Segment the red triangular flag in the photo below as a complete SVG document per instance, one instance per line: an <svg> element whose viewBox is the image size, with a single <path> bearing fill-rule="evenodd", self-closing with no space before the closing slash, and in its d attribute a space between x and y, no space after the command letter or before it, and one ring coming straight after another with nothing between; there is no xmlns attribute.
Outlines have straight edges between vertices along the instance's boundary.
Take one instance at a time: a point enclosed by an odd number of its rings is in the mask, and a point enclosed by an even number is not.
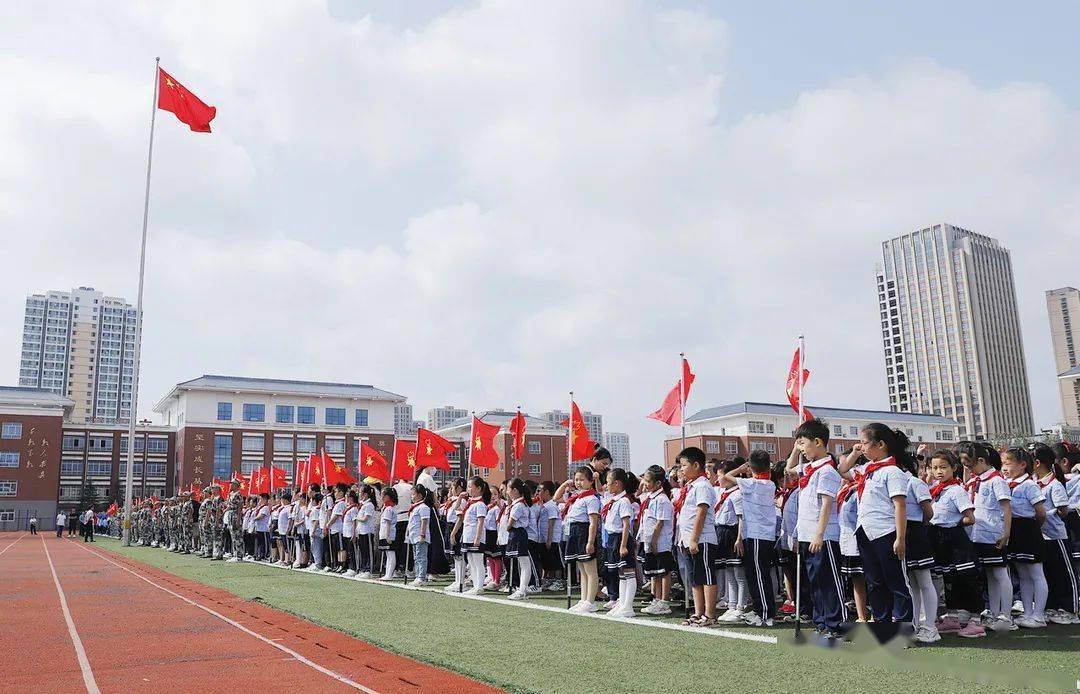
<svg viewBox="0 0 1080 694"><path fill-rule="evenodd" d="M427 429L419 428L418 433L416 459L417 465L421 467L433 466L446 472L451 472L451 467L446 455L456 450L455 445L444 438Z"/></svg>
<svg viewBox="0 0 1080 694"><path fill-rule="evenodd" d="M494 441L501 428L497 425L488 424L474 416L472 424L472 439L470 443L470 463L475 466L485 468L496 468L499 463L499 456Z"/></svg>
<svg viewBox="0 0 1080 694"><path fill-rule="evenodd" d="M390 482L390 466L382 455L373 448L364 442L360 442L359 461L360 475L363 477L370 477L385 483Z"/></svg>
<svg viewBox="0 0 1080 694"><path fill-rule="evenodd" d="M206 104L167 73L159 67L158 101L157 105L160 109L173 112L180 121L188 125L193 132L211 132L210 123L216 115L216 108Z"/></svg>
<svg viewBox="0 0 1080 694"><path fill-rule="evenodd" d="M795 412L798 413L800 409L800 403L802 396L802 389L809 377L810 373L807 369L802 369L802 378L798 378L801 359L801 348L797 348L794 354L787 379L786 391L789 403ZM803 413L803 422L813 418L813 416L809 409L804 405L802 409Z"/></svg>
<svg viewBox="0 0 1080 694"><path fill-rule="evenodd" d="M525 452L526 420L523 414L519 410L511 423L509 429L513 436L512 449L514 460L521 460Z"/></svg>

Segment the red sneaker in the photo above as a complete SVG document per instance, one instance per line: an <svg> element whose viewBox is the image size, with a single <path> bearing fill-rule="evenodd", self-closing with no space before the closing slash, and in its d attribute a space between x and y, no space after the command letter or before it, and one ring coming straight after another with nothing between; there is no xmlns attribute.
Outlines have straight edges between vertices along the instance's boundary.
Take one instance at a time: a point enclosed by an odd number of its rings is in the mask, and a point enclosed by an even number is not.
<svg viewBox="0 0 1080 694"><path fill-rule="evenodd" d="M795 611L795 607L793 602L789 601L785 601L779 609L779 613L786 615L793 615Z"/></svg>

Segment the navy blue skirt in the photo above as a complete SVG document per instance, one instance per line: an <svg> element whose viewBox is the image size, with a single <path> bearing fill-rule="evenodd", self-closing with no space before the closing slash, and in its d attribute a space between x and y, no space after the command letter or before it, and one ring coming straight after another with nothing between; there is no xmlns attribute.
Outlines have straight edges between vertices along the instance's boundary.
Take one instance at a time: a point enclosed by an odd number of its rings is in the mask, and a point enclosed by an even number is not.
<svg viewBox="0 0 1080 694"><path fill-rule="evenodd" d="M595 544L593 553L586 552L589 539L589 522L574 522L570 524L565 559L569 561L588 561L596 558Z"/></svg>
<svg viewBox="0 0 1080 694"><path fill-rule="evenodd" d="M503 547L498 544L498 531L494 529L485 530L484 552L489 557L501 557L503 554Z"/></svg>
<svg viewBox="0 0 1080 694"><path fill-rule="evenodd" d="M509 538L505 548L505 557L516 557L520 556L525 557L529 557L527 529L518 527L509 528Z"/></svg>
<svg viewBox="0 0 1080 694"><path fill-rule="evenodd" d="M621 552L622 533L608 533L608 543L605 547L604 566L607 571L617 571L626 568L632 568L636 566L636 560L634 543L629 541L627 547L627 553L624 557Z"/></svg>
<svg viewBox="0 0 1080 694"><path fill-rule="evenodd" d="M934 549L930 541L926 524L920 521L914 521L908 520L907 525L905 561L908 570L930 569L934 564Z"/></svg>
<svg viewBox="0 0 1080 694"><path fill-rule="evenodd" d="M716 525L717 541L716 553L713 559L713 564L714 568L724 568L738 566L742 566L742 558L737 555L735 551L735 543L737 539L738 531L738 525Z"/></svg>
<svg viewBox="0 0 1080 694"><path fill-rule="evenodd" d="M945 527L930 525L928 529L930 539L934 552L934 563L931 570L936 574L945 575L970 571L974 571L978 565L979 559L974 547L963 526Z"/></svg>
<svg viewBox="0 0 1080 694"><path fill-rule="evenodd" d="M1038 524L1034 518L1018 517L1013 515L1009 542L1007 548L1007 556L1010 561L1022 563L1042 563L1045 555L1045 543L1042 537Z"/></svg>

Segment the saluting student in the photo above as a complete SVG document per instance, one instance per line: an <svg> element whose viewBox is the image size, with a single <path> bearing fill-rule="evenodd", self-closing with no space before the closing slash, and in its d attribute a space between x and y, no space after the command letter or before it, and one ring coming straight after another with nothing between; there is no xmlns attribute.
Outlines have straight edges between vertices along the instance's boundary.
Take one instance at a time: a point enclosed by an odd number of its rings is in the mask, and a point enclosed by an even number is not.
<svg viewBox="0 0 1080 694"><path fill-rule="evenodd" d="M914 639L923 643L931 643L941 639L936 626L939 598L931 576L931 568L934 563L934 551L929 538L929 524L934 514L932 499L927 484L918 475L918 469L915 461L909 457L897 463L909 474L908 488L905 500L905 510L907 522L905 557L913 606Z"/></svg>
<svg viewBox="0 0 1080 694"><path fill-rule="evenodd" d="M599 523L601 503L594 486L594 472L590 466L581 466L576 469L572 480L563 483L556 492L555 498L558 502L572 485L577 491L569 496L563 513L568 524L566 558L568 562L574 561L581 573L581 600L569 609L574 612L596 612L597 608L595 602L598 586L595 540Z"/></svg>
<svg viewBox="0 0 1080 694"><path fill-rule="evenodd" d="M383 509L380 516L379 546L384 558L384 572L380 580L388 581L392 579L394 575L398 555L403 552L404 532L399 533L397 521L398 513L398 497L397 490L393 487L387 487L383 493Z"/></svg>
<svg viewBox="0 0 1080 694"><path fill-rule="evenodd" d="M484 566L484 541L485 535L484 524L488 512L487 506L492 496L488 485L480 476L473 476L467 486L468 497L460 511L461 535L461 548L467 559L472 588L466 592L472 595L481 595L484 591L486 572Z"/></svg>
<svg viewBox="0 0 1080 694"><path fill-rule="evenodd" d="M532 573L532 564L528 549L528 527L531 522L529 508L532 504L532 499L522 478L513 478L508 485L508 492L511 503L508 513L508 539L504 556L517 561L519 586L508 598L512 600L525 600L528 596L527 590Z"/></svg>
<svg viewBox="0 0 1080 694"><path fill-rule="evenodd" d="M359 496L356 491L350 489L346 495L346 506L341 522L341 538L343 559L339 572L350 578L357 576L357 550L355 541L356 527L356 521L359 510Z"/></svg>
<svg viewBox="0 0 1080 694"><path fill-rule="evenodd" d="M735 504L739 520L736 547L737 554L745 558L746 581L754 611L742 614L741 619L750 626L773 626L775 613L774 589L772 577L777 533L775 500L776 486L772 479L770 455L765 451L759 450L751 452L748 462L739 468L726 474L727 479L735 483L739 490Z"/></svg>
<svg viewBox="0 0 1080 694"><path fill-rule="evenodd" d="M732 461L722 463L710 461L706 469L715 482L714 487L718 497L714 508L713 520L716 531L717 549L713 564L719 578L717 582L721 603L727 605L727 610L717 618L719 622L737 622L741 620L744 610L749 604L746 575L742 557L736 551L739 533L739 517L736 504L740 494L739 486L726 474L743 466Z"/></svg>
<svg viewBox="0 0 1080 694"><path fill-rule="evenodd" d="M982 609L982 586L977 573L978 559L971 541L965 529L975 524L974 505L961 483L962 466L958 457L952 451L940 450L932 454L929 468L933 484L929 489L934 509L929 528L929 536L934 555L933 573L941 578L947 613L937 627L938 632L954 632L965 638L980 638L986 635L978 615Z"/></svg>

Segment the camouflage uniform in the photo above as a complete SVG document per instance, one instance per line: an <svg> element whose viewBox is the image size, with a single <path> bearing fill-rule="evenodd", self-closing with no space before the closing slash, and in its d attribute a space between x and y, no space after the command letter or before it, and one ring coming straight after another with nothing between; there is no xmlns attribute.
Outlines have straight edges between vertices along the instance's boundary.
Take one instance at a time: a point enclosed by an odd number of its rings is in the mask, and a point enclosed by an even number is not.
<svg viewBox="0 0 1080 694"><path fill-rule="evenodd" d="M242 527L244 508L244 500L239 491L234 491L229 494L226 521L230 535L233 560L243 561L244 549Z"/></svg>
<svg viewBox="0 0 1080 694"><path fill-rule="evenodd" d="M201 538L199 556L206 558L212 557L213 543L213 538L210 520L212 508L212 496L213 492L208 490L205 494L203 501L200 505L198 526L199 525Z"/></svg>
<svg viewBox="0 0 1080 694"><path fill-rule="evenodd" d="M190 554L192 541L192 528L191 519L193 502L192 502L188 493L183 494L178 515L179 521L179 530L180 546L179 551Z"/></svg>
<svg viewBox="0 0 1080 694"><path fill-rule="evenodd" d="M212 535L213 547L213 560L219 560L223 559L224 550L223 545L223 530L221 522L223 507L224 503L217 494L212 499L210 515L210 523Z"/></svg>

